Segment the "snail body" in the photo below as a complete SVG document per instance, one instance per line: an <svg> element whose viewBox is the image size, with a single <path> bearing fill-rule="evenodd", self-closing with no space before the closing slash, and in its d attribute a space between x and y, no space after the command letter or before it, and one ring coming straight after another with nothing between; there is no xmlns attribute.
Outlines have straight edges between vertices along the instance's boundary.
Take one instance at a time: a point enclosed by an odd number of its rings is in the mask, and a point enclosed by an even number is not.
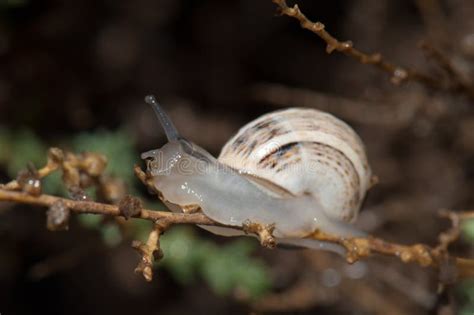
<svg viewBox="0 0 474 315"><path fill-rule="evenodd" d="M179 209L199 208L211 219L229 227L242 227L247 221L264 225L275 224L274 234L277 242L319 248L321 243L304 239L316 230L343 236L357 236L364 234L350 225L356 218L362 201L369 186L371 174L362 142L355 132L346 124L332 115L313 109L295 108L266 114L242 127L236 135L228 141L217 160L203 149L180 136L173 124L152 96L148 96L145 101L152 105L168 137L168 143L159 149L143 153L142 158L147 160L147 170L153 186L167 204L177 205ZM205 227L213 233L228 235L238 235L242 232L229 228Z"/></svg>

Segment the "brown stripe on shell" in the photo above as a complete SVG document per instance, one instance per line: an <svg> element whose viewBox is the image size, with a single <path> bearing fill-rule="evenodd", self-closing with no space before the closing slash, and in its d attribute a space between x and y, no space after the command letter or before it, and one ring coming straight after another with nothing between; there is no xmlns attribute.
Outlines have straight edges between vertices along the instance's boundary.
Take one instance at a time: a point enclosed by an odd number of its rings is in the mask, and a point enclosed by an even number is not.
<svg viewBox="0 0 474 315"><path fill-rule="evenodd" d="M278 120L274 119L269 119L258 123L245 131L235 139L231 146L231 150L237 154L247 157L251 155L259 143L264 143L270 140L275 137L291 132L291 130L284 129L282 126L278 125Z"/></svg>
<svg viewBox="0 0 474 315"><path fill-rule="evenodd" d="M345 174L339 173L347 177L351 177L348 168L350 168L353 174L357 174L353 164L342 152L328 145L317 142L293 142L282 146L265 155L258 163L259 166L263 167L271 165L273 169L276 165L281 164L276 171L277 173L292 164L302 160L297 156L301 148L307 148L313 151L314 155L320 157L316 160L321 161L325 158L334 162L333 165L343 169ZM359 180L358 174L354 184L354 181L351 186L356 190L358 189ZM344 167L343 163L349 166L350 167ZM329 157L334 157L336 158L329 159ZM292 157L297 157L291 160Z"/></svg>
<svg viewBox="0 0 474 315"><path fill-rule="evenodd" d="M353 209L359 206L361 201L359 192L360 178L351 160L346 157L342 152L332 147L317 142L307 143L308 149L312 151L316 157L316 161L333 169L343 178L346 184L346 193L352 192L352 195L348 196L346 203L344 206L347 209ZM347 220L352 219L348 217Z"/></svg>
<svg viewBox="0 0 474 315"><path fill-rule="evenodd" d="M270 152L258 161L258 165L265 167L265 165L272 164L278 164L279 162L289 158L293 155L295 155L299 153L299 143L297 142L292 142L279 147L274 150Z"/></svg>
<svg viewBox="0 0 474 315"><path fill-rule="evenodd" d="M324 127L329 125L329 121L333 125L331 129L331 133L346 142L356 144L351 146L358 155L365 155L365 148L363 143L358 137L354 137L354 132L351 127L341 120L328 113L316 110L302 108L298 110L288 111L285 113L287 118L296 118L307 119L311 112L317 112L317 115L312 114L312 119L306 122L304 126L306 128L299 128L298 131L307 131L311 130L318 131L325 131ZM369 171L368 161L364 160L362 164L366 172Z"/></svg>
<svg viewBox="0 0 474 315"><path fill-rule="evenodd" d="M346 202L344 205L344 209L353 209L358 208L360 201L359 189L360 179L358 174L351 160L346 157L343 153L335 148L319 142L293 142L282 146L274 150L262 158L258 163L259 167L264 168L273 169L276 174L291 166L301 162L300 151L305 149L313 153L313 161L332 169L338 173L345 183L345 194L353 193L345 198ZM349 221L353 218L348 215L345 219Z"/></svg>
<svg viewBox="0 0 474 315"><path fill-rule="evenodd" d="M299 108L298 110L285 110L285 119L299 118L304 120L306 124L298 126L298 131L311 130L319 130L323 131L329 128L332 132L336 132L339 138L349 143L355 143L359 146L363 147L362 141L356 137L354 137L354 132L351 127L339 119L332 115L324 112L312 109ZM355 148L356 153L360 153L359 148Z"/></svg>

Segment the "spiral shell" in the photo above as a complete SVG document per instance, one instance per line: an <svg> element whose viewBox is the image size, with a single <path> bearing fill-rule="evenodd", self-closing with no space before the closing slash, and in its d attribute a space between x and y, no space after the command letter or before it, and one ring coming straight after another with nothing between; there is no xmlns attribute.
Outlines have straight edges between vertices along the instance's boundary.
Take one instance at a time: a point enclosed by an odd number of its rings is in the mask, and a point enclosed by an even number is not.
<svg viewBox="0 0 474 315"><path fill-rule="evenodd" d="M329 216L351 222L356 218L361 204L370 184L371 172L367 159L362 141L350 126L332 115L315 109L293 108L274 112L264 115L242 127L235 136L228 141L222 150L218 160L244 174L270 182L293 195L309 194L318 199Z"/></svg>

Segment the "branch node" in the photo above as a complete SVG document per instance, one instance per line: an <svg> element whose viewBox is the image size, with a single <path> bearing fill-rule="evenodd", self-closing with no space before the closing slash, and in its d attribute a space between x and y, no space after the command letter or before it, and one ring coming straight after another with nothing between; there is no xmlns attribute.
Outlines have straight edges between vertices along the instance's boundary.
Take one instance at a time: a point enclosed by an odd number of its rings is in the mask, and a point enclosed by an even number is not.
<svg viewBox="0 0 474 315"><path fill-rule="evenodd" d="M199 213L201 210L200 206L195 204L190 204L192 205L186 205L181 207L183 212L184 213L188 214Z"/></svg>
<svg viewBox="0 0 474 315"><path fill-rule="evenodd" d="M405 69L401 68L397 68L393 71L392 75L391 79L390 79L393 84L398 85L399 85L405 81L408 77L408 73Z"/></svg>
<svg viewBox="0 0 474 315"><path fill-rule="evenodd" d="M250 220L246 220L241 227L246 234L251 233L255 234L259 237L261 245L264 247L271 249L275 248L276 244L275 238L273 236L273 232L275 228L275 224L262 225L262 224L251 222Z"/></svg>
<svg viewBox="0 0 474 315"><path fill-rule="evenodd" d="M325 25L322 23L318 21L319 22L314 23L313 26L313 31L318 32L319 32L325 29Z"/></svg>
<svg viewBox="0 0 474 315"><path fill-rule="evenodd" d="M130 195L128 195L121 199L118 205L118 208L120 212L127 220L131 217L132 217L136 216L140 214L142 209L142 205L141 201L137 198Z"/></svg>
<svg viewBox="0 0 474 315"><path fill-rule="evenodd" d="M17 176L16 182L21 190L26 193L33 196L37 196L41 195L42 191L42 187L40 179L37 171L32 164L28 164L27 169L19 172Z"/></svg>
<svg viewBox="0 0 474 315"><path fill-rule="evenodd" d="M342 239L342 245L347 249L346 256L346 261L350 264L352 264L364 257L368 257L371 253L369 239L355 238L353 239Z"/></svg>

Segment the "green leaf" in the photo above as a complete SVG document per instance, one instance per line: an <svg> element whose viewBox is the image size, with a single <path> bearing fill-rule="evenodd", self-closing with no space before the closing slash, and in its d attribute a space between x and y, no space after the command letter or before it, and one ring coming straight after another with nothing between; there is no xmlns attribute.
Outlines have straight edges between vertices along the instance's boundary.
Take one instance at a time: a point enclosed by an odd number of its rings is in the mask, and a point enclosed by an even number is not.
<svg viewBox="0 0 474 315"><path fill-rule="evenodd" d="M195 261L193 257L195 254L197 240L192 230L185 227L178 227L167 231L161 238L160 243L165 256L162 261L162 265L170 271L176 279L178 281L183 284L187 284L191 282L195 279Z"/></svg>
<svg viewBox="0 0 474 315"><path fill-rule="evenodd" d="M474 303L470 303L470 304L463 306L459 312L458 315L470 315L474 314Z"/></svg>
<svg viewBox="0 0 474 315"><path fill-rule="evenodd" d="M465 239L470 242L474 242L474 219L469 219L471 220L467 220L462 223L461 228L462 234Z"/></svg>
<svg viewBox="0 0 474 315"><path fill-rule="evenodd" d="M253 260L249 260L245 263L241 264L239 270L237 270L237 276L238 280L237 287L245 293L248 297L256 298L263 295L270 290L271 286L270 276L264 263L258 260L254 259Z"/></svg>
<svg viewBox="0 0 474 315"><path fill-rule="evenodd" d="M227 295L231 293L233 288L236 286L236 268L240 268L235 264L238 263L229 256L219 254L217 250L213 255L208 256L207 262L203 264L201 269L201 273L203 277L208 283L215 293L219 295Z"/></svg>
<svg viewBox="0 0 474 315"><path fill-rule="evenodd" d="M205 280L215 293L221 295L228 295L236 290L240 290L249 297L254 298L268 291L271 286L270 278L263 262L250 256L257 245L257 241L250 239L238 239L225 246L218 246L213 242L201 239L196 236L193 230L187 227L178 227L167 231L161 239L161 246L164 253L164 258L160 265L167 269L181 284L187 284L195 280L198 275Z"/></svg>
<svg viewBox="0 0 474 315"><path fill-rule="evenodd" d="M474 280L472 279L466 279L468 280L461 281L456 287L457 294L465 303L459 313L460 314L474 314Z"/></svg>
<svg viewBox="0 0 474 315"><path fill-rule="evenodd" d="M214 255L208 255L207 263L204 264L202 272L204 277L218 294L225 295L236 289L240 290L246 295L253 298L265 293L271 286L270 278L264 264L259 260L250 256L252 251L256 248L257 244L254 239L241 238L224 247L218 249Z"/></svg>

